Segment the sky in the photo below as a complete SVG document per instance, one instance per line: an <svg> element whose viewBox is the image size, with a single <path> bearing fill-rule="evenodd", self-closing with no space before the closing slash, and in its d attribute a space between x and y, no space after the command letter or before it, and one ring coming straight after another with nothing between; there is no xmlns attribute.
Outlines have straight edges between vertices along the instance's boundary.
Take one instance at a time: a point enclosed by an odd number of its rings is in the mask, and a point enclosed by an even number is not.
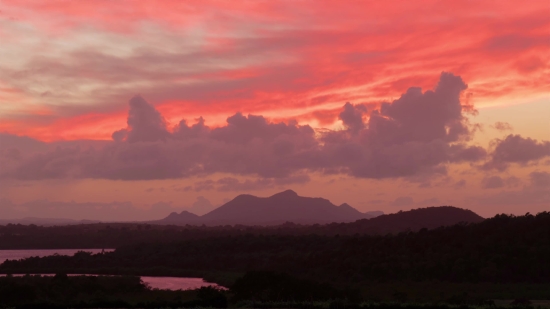
<svg viewBox="0 0 550 309"><path fill-rule="evenodd" d="M487 218L499 213L520 215L550 210L550 17L549 1L204 1L1 1L0 8L0 218L38 217L111 220L137 220L162 218L172 211L188 210L201 215L242 193L265 197L289 188L304 196L324 197L338 205L345 202L362 211L380 210L389 213L423 207L447 205L470 209Z"/></svg>

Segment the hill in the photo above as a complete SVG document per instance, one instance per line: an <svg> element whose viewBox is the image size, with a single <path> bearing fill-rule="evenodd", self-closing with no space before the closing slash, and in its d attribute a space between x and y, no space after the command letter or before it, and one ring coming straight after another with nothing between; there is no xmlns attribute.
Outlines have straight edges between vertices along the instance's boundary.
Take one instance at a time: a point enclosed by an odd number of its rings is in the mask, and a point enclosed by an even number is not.
<svg viewBox="0 0 550 309"><path fill-rule="evenodd" d="M481 222L485 219L472 211L451 206L438 206L425 208L415 209L408 211L401 211L397 213L381 215L371 219L364 219L354 222L346 224L334 224L324 227L332 233L337 232L341 234L378 234L397 233L405 231L418 231L422 229L432 229L444 226L451 226L460 223L477 223Z"/></svg>
<svg viewBox="0 0 550 309"><path fill-rule="evenodd" d="M288 190L268 197L258 197L251 195L240 195L216 209L202 216L196 216L188 212L183 212L179 214L173 213L163 219L150 222L157 224L190 225L204 224L209 226L220 225L276 225L288 222L300 224L322 224L336 222L351 222L362 219L375 217L377 213L363 213L345 203L339 206L332 204L329 200L321 198L302 197L292 190Z"/></svg>
<svg viewBox="0 0 550 309"><path fill-rule="evenodd" d="M29 225L47 226L68 225L89 224L94 223L98 223L101 221L93 220L77 220L62 218L46 218L28 217L17 219L4 219L0 220L0 225L14 224Z"/></svg>

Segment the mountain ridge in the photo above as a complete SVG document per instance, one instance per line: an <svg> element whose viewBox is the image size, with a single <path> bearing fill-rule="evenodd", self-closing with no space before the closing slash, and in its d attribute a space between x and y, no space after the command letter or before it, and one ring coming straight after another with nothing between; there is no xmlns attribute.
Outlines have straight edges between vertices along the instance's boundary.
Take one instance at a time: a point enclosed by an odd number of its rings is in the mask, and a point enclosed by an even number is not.
<svg viewBox="0 0 550 309"><path fill-rule="evenodd" d="M360 219L374 218L377 213L363 213L346 203L336 206L327 199L316 197L307 197L299 196L294 190L286 190L267 197L259 197L248 194L242 194L237 196L232 200L202 216L191 217L183 212L177 216L172 214L163 219L149 222L157 224L169 224L184 225L188 224L223 225L233 225L237 224L246 225L276 225L291 222L301 224L319 224L353 222ZM175 218L180 218L179 223Z"/></svg>
<svg viewBox="0 0 550 309"><path fill-rule="evenodd" d="M452 226L461 223L478 223L486 219L473 212L473 211L452 206L433 206L431 207L421 208L378 216L374 218L357 220L357 221L345 224L334 224L331 228L335 229L344 234L351 234L355 233L366 234L384 234L408 231L418 231L422 229L433 229L445 226Z"/></svg>

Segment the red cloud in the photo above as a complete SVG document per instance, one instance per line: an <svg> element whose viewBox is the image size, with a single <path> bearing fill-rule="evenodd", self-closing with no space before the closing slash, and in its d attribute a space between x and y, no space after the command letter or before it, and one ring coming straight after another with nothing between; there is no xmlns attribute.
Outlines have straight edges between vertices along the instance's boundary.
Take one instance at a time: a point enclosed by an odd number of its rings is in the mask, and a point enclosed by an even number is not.
<svg viewBox="0 0 550 309"><path fill-rule="evenodd" d="M1 176L7 178L27 179L90 178L132 180L166 179L217 173L228 173L238 175L254 175L282 183L290 181L305 171L338 172L365 178L384 178L413 176L422 174L445 173L447 164L454 162L474 162L483 159L487 152L482 148L465 144L472 136L460 99L461 94L467 87L461 78L450 73L442 73L434 90L423 91L415 87L410 88L396 100L384 103L366 119L367 106L363 105L346 103L338 115L344 126L343 130L325 132L319 137L312 127L292 121L287 123L270 121L263 116L236 114L227 118L225 126L209 127L201 117L191 126L184 119L170 132L163 116L139 95L131 99L126 128L112 133L113 141L102 147L87 147L69 144L44 151L44 145L31 140L7 136L6 150L0 153Z"/></svg>
<svg viewBox="0 0 550 309"><path fill-rule="evenodd" d="M10 108L0 110L0 130L15 134L24 134L43 140L74 139L109 139L113 128L124 126L124 99L135 93L141 93L171 122L188 116L224 119L235 111L265 115L272 119L286 120L309 114L325 126L337 118L326 113L348 102L380 102L394 100L411 85L428 88L435 83L438 72L449 71L468 79L473 100L498 102L501 98L538 96L548 91L548 81L544 74L550 63L548 38L550 10L546 0L525 2L520 6L511 1L477 1L465 5L460 2L426 0L400 3L374 2L347 3L324 1L312 6L306 2L285 1L221 2L142 1L138 4L124 1L89 1L5 2L0 17L8 23L11 35L1 32L3 41L10 49L6 57L0 57L0 100ZM16 32L31 27L34 40L41 44L29 46L19 39L30 34ZM52 112L46 115L38 110L47 110Z"/></svg>

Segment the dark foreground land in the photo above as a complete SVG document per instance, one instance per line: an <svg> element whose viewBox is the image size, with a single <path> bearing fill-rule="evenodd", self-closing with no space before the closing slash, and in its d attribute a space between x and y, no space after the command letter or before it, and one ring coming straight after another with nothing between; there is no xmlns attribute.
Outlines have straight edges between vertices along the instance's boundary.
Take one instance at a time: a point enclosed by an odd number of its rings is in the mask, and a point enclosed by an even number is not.
<svg viewBox="0 0 550 309"><path fill-rule="evenodd" d="M496 298L496 305L506 304L529 305L528 300L550 300L550 213L544 212L536 215L514 216L499 215L476 224L466 224L394 234L378 235L350 234L258 233L220 234L174 241L133 243L119 247L113 252L94 255L82 252L71 257L55 256L4 262L0 267L0 273L84 273L128 275L183 276L200 276L228 287L230 291L217 291L219 297L225 296L227 306L236 307L387 308L402 306L409 308L430 308L412 304L420 303L441 308L445 306L490 306ZM203 306L182 301L200 301L192 292L147 291L138 293L145 295L157 295L155 300L170 301L180 296L181 303L164 303L165 307ZM127 307L138 306L147 307L146 300L125 300L123 294L112 292L109 299L127 301ZM55 280L51 278L2 278L0 290L7 287L2 283L20 280L36 280L36 286L40 286L40 280Z"/></svg>
<svg viewBox="0 0 550 309"><path fill-rule="evenodd" d="M446 288L456 288L455 292L465 288L475 293L469 296L466 292L456 293L445 299L434 298L430 301L408 300L406 292L394 291L389 300L379 300L386 297L387 286L379 286L369 291L372 299L367 299L358 290L337 288L327 283L320 283L296 278L286 274L270 272L249 272L234 282L230 290L208 287L193 290L177 291L150 289L136 276L69 276L62 274L51 276L27 275L20 277L0 277L0 308L228 308L312 308L325 309L342 308L346 309L403 308L413 309L420 308L453 308L462 309L475 308L544 307L550 305L550 302L538 301L530 301L526 298L511 300L495 300L480 298L481 294L496 296L502 295L511 291L518 292L518 286L505 284L501 285L476 284L447 286ZM541 291L532 291L535 285L523 285L522 293L541 293ZM440 293L439 297L445 294L444 288L438 287L431 294ZM393 289L401 287L407 289L408 283L399 285L389 284ZM422 288L436 288L436 284L425 284Z"/></svg>
<svg viewBox="0 0 550 309"><path fill-rule="evenodd" d="M6 277L0 278L0 308L9 308L13 306L17 308L122 308L204 307L211 307L222 308L227 307L227 299L223 291L209 287L187 291L175 291L150 289L143 284L139 277L125 276L70 276L59 274L52 277L48 277L37 275L18 277Z"/></svg>
<svg viewBox="0 0 550 309"><path fill-rule="evenodd" d="M384 215L370 219L364 219L349 223L338 223L305 225L290 223L274 226L229 225L216 226L196 225L167 225L143 223L101 223L76 225L48 226L26 225L16 224L0 225L0 249L47 249L116 248L130 244L141 243L170 243L217 237L252 235L284 235L289 236L318 235L326 236L345 235L378 235L395 234L406 231L418 231L423 228L432 229L444 226L450 226L461 222L470 223L478 223L485 220L471 211L449 206L424 208Z"/></svg>

